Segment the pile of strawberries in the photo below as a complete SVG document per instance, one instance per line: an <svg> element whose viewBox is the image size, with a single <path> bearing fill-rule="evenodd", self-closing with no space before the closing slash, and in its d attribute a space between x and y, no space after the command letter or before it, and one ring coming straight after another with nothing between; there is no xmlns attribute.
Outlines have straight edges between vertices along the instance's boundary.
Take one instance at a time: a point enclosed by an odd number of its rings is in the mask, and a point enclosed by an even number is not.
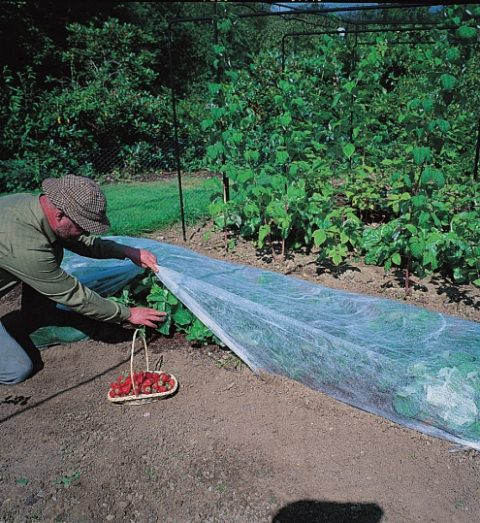
<svg viewBox="0 0 480 523"><path fill-rule="evenodd" d="M126 397L131 395L152 394L168 392L175 387L176 383L175 379L169 374L162 372L141 372L133 372L133 382L130 373L120 375L115 382L111 383L109 393L110 398Z"/></svg>

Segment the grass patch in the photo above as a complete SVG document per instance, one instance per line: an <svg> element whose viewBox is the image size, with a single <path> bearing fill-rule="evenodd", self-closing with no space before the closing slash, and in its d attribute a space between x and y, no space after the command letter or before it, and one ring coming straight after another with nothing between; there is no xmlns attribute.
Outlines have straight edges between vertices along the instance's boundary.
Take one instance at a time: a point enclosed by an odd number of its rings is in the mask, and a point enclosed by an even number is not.
<svg viewBox="0 0 480 523"><path fill-rule="evenodd" d="M108 213L111 223L110 235L136 235L164 228L181 221L177 178L170 180L151 182L120 184L102 186L108 200ZM204 187L205 180L186 176L182 180L185 219L186 225L192 225L202 218L208 216L208 208L212 191Z"/></svg>

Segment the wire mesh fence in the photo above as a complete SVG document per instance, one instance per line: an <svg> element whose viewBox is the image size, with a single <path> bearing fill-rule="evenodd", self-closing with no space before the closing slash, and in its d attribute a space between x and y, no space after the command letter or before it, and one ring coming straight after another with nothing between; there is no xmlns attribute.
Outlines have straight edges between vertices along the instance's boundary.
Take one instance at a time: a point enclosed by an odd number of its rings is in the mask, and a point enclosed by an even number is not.
<svg viewBox="0 0 480 523"><path fill-rule="evenodd" d="M178 167L177 159L181 160L181 168L187 170L194 168L200 164L205 150L205 142L196 140L180 139L177 143L171 136L167 136L158 142L139 142L132 144L101 147L93 151L87 152L80 162L80 167L90 169L93 173L101 175L127 174L132 176L144 173L163 171L176 171Z"/></svg>
<svg viewBox="0 0 480 523"><path fill-rule="evenodd" d="M158 141L138 141L134 143L109 145L105 146L97 145L93 148L85 147L81 148L72 144L47 143L44 148L24 157L0 160L0 194L15 191L38 189L45 178L52 177L60 177L68 173L81 175L97 179L111 181L150 178L158 174L177 172L179 166L184 173L204 169L203 161L207 144L205 139L195 139L183 136L176 142L171 135L165 135Z"/></svg>

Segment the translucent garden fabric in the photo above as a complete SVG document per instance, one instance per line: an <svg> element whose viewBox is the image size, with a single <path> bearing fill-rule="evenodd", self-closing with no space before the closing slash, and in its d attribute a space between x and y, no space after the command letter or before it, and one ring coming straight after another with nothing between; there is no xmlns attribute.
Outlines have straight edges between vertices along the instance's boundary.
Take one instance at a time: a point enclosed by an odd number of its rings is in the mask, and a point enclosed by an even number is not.
<svg viewBox="0 0 480 523"><path fill-rule="evenodd" d="M437 313L399 302L327 288L292 277L209 258L183 248L139 238L113 237L121 243L149 249L156 254L161 267L158 277L182 302L255 372L269 372L289 377L344 402L428 434L480 449L480 324ZM138 268L128 261L108 260L91 260L70 254L65 261L65 270L79 276L89 286L105 293L116 291L138 273Z"/></svg>

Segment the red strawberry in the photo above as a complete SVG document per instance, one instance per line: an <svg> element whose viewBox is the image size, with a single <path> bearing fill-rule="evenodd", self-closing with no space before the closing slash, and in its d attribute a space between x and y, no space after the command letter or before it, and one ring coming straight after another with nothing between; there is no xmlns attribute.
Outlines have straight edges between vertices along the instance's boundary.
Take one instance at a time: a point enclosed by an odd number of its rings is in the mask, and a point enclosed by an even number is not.
<svg viewBox="0 0 480 523"><path fill-rule="evenodd" d="M151 386L142 386L142 393L144 394L148 394L152 393L152 389Z"/></svg>
<svg viewBox="0 0 480 523"><path fill-rule="evenodd" d="M131 384L126 384L121 387L121 392L128 395L131 392L132 386Z"/></svg>
<svg viewBox="0 0 480 523"><path fill-rule="evenodd" d="M117 393L114 390L110 390L109 395L109 397L113 398L117 397Z"/></svg>
<svg viewBox="0 0 480 523"><path fill-rule="evenodd" d="M166 392L167 390L167 388L165 386L161 385L157 387L158 392L161 393Z"/></svg>

